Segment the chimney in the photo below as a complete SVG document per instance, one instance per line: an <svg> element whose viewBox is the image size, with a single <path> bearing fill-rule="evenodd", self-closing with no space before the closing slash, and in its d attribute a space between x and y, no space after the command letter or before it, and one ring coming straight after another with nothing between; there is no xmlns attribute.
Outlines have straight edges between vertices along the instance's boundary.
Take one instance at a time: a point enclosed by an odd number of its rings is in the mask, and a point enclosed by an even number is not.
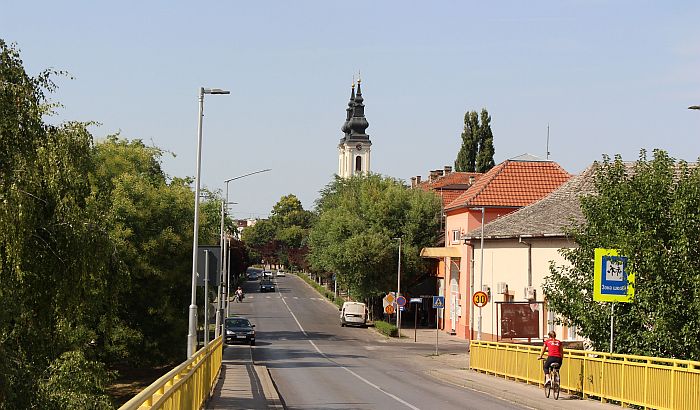
<svg viewBox="0 0 700 410"><path fill-rule="evenodd" d="M444 173L442 174L446 175L450 174L452 171L452 166L446 165L444 167Z"/></svg>
<svg viewBox="0 0 700 410"><path fill-rule="evenodd" d="M416 177L411 177L411 188L415 188L417 184L416 183Z"/></svg>
<svg viewBox="0 0 700 410"><path fill-rule="evenodd" d="M472 175L470 175L469 178L469 184L472 185L474 183L475 179L476 178Z"/></svg>
<svg viewBox="0 0 700 410"><path fill-rule="evenodd" d="M437 179L439 175L438 174L439 171L437 171L433 170L429 172L429 181L432 182Z"/></svg>
<svg viewBox="0 0 700 410"><path fill-rule="evenodd" d="M419 175L415 177L416 183L416 185L420 185L421 183L421 178L423 178Z"/></svg>

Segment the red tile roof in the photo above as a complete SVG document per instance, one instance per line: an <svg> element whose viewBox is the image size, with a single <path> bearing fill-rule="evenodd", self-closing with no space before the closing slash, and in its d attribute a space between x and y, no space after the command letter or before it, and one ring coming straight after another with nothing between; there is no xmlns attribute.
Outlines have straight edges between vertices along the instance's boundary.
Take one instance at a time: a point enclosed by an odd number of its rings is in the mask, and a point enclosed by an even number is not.
<svg viewBox="0 0 700 410"><path fill-rule="evenodd" d="M423 181L415 187L427 191L433 191L441 197L443 206L445 206L453 201L462 194L469 188L471 180L476 181L483 175L482 173L468 172L451 172L446 175L439 177L433 181Z"/></svg>
<svg viewBox="0 0 700 410"><path fill-rule="evenodd" d="M448 210L464 207L487 206L524 207L544 197L553 191L569 179L571 175L561 168L556 162L537 160L519 160L511 159L503 162L494 167L480 178L465 192L445 207Z"/></svg>

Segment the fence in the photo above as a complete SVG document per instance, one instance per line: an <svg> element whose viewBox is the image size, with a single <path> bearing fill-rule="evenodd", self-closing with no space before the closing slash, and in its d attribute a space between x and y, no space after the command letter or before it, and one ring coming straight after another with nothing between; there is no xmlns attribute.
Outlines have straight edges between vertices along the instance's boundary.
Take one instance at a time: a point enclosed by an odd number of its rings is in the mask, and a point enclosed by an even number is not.
<svg viewBox="0 0 700 410"><path fill-rule="evenodd" d="M195 353L192 357L157 380L122 406L119 410L154 409L200 409L209 397L221 368L222 358L222 336L220 336Z"/></svg>
<svg viewBox="0 0 700 410"><path fill-rule="evenodd" d="M657 409L700 409L700 362L576 350L565 350L564 362L560 372L562 389L578 394L585 398L594 398L605 402L612 401L624 406L633 405ZM542 362L537 360L542 347L524 345L479 341L472 341L470 348L470 368L487 373L535 384L543 384Z"/></svg>

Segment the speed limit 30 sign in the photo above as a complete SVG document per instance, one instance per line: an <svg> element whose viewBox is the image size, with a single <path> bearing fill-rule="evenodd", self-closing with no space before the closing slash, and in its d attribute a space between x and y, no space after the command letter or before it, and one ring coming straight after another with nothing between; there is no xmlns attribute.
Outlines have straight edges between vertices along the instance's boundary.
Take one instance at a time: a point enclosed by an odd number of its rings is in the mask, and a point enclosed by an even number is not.
<svg viewBox="0 0 700 410"><path fill-rule="evenodd" d="M472 299L475 306L479 307L480 308L485 306L488 302L488 296L485 292L481 291L476 291L478 292L475 292Z"/></svg>

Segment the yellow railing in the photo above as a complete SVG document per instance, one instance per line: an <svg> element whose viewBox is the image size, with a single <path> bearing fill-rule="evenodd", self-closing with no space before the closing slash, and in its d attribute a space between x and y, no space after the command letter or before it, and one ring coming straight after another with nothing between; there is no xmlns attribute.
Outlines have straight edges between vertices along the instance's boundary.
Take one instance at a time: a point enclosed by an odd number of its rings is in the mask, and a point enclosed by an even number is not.
<svg viewBox="0 0 700 410"><path fill-rule="evenodd" d="M220 336L198 351L195 355L157 380L122 406L119 410L154 409L200 409L205 403L212 391L221 368L222 358L222 337Z"/></svg>
<svg viewBox="0 0 700 410"><path fill-rule="evenodd" d="M561 371L561 383L562 389L578 393L585 398L596 398L604 402L611 401L616 402L624 406L633 405L657 409L700 409L700 362L640 356L615 354L567 349ZM470 348L470 368L484 372L535 384L543 384L542 362L537 360L542 347L526 345L478 341L472 341Z"/></svg>

